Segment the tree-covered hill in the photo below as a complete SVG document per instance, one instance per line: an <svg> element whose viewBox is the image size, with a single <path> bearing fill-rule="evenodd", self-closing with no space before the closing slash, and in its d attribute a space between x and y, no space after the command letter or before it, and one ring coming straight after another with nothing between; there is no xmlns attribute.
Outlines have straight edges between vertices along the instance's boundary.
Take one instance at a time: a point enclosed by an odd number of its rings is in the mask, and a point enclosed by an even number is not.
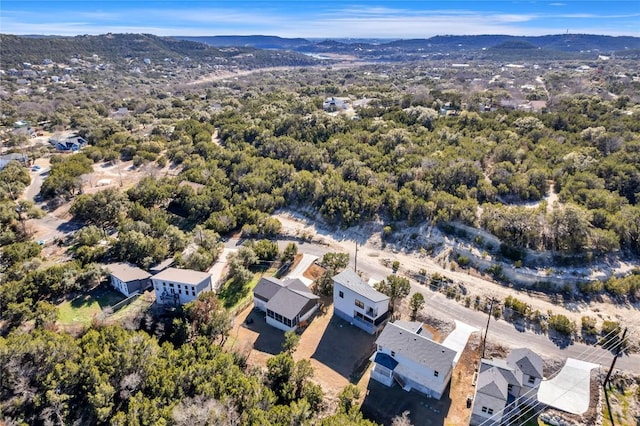
<svg viewBox="0 0 640 426"><path fill-rule="evenodd" d="M87 35L72 37L25 37L0 34L0 66L4 69L12 67L21 67L24 62L39 64L46 59L64 63L75 57L90 57L97 54L100 61L118 63L129 58L148 58L154 61L172 60L183 61L186 57L193 61L209 61L215 58L222 58L240 64L249 64L254 66L303 65L313 64L314 60L304 55L291 52L276 52L262 51L251 48L220 49L198 42L166 37L160 37L148 34L110 34L93 36Z"/></svg>

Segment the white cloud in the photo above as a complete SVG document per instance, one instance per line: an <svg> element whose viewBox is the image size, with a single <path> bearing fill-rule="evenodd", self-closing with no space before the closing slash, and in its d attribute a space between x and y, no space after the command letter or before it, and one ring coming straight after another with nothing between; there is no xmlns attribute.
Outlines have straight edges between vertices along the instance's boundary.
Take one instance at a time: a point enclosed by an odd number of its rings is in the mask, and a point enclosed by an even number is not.
<svg viewBox="0 0 640 426"><path fill-rule="evenodd" d="M347 7L305 12L304 16L289 16L266 7L263 11L245 10L238 8L164 9L158 8L124 10L116 12L48 12L3 12L2 32L18 34L57 34L64 35L87 34L100 34L108 32L141 32L165 35L263 34L290 37L344 37L411 38L428 37L440 34L498 34L531 35L556 34L570 28L576 32L616 35L640 35L640 26L634 26L634 21L640 14L635 13L612 15L605 17L583 13L569 14L546 14L483 12L463 9L457 10L412 10L383 7ZM555 19L564 21L554 27L549 21ZM584 21L598 17L593 25Z"/></svg>

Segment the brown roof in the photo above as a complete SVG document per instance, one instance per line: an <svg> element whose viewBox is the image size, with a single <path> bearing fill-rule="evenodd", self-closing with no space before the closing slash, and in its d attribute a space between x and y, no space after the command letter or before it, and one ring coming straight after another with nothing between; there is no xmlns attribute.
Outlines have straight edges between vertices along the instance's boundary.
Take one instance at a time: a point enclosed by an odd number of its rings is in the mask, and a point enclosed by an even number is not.
<svg viewBox="0 0 640 426"><path fill-rule="evenodd" d="M151 277L154 279L170 281L179 283L195 285L199 284L207 279L210 279L211 275L206 272L202 272L188 269L168 268Z"/></svg>
<svg viewBox="0 0 640 426"><path fill-rule="evenodd" d="M134 265L123 262L105 265L105 267L109 272L112 275L118 279L123 282L129 282L139 280L143 280L147 279L152 276L146 271Z"/></svg>

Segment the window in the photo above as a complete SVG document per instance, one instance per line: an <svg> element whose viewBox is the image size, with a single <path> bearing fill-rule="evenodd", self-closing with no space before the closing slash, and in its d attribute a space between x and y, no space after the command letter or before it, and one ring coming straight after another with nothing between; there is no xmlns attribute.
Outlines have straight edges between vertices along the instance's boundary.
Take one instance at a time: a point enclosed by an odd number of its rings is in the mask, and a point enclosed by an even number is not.
<svg viewBox="0 0 640 426"><path fill-rule="evenodd" d="M339 291L339 296L340 298L344 298L344 294L343 291Z"/></svg>
<svg viewBox="0 0 640 426"><path fill-rule="evenodd" d="M395 351L391 351L391 356L394 357L395 357Z"/></svg>
<svg viewBox="0 0 640 426"><path fill-rule="evenodd" d="M364 303L356 299L355 301L355 305L360 308L363 309L364 309Z"/></svg>
<svg viewBox="0 0 640 426"><path fill-rule="evenodd" d="M434 376L437 377L439 376L439 372L438 371L434 371Z"/></svg>
<svg viewBox="0 0 640 426"><path fill-rule="evenodd" d="M534 384L535 382L535 378L533 376L529 376L528 381L529 384Z"/></svg>
<svg viewBox="0 0 640 426"><path fill-rule="evenodd" d="M494 410L485 406L482 407L482 412L485 413L492 415L494 412Z"/></svg>
<svg viewBox="0 0 640 426"><path fill-rule="evenodd" d="M484 406L482 408L482 412L485 413L486 413L488 409L486 408L488 407Z"/></svg>
<svg viewBox="0 0 640 426"><path fill-rule="evenodd" d="M492 408L489 408L487 412L488 412L488 414L492 415L494 411Z"/></svg>
<svg viewBox="0 0 640 426"><path fill-rule="evenodd" d="M511 392L513 388L513 385L512 384L508 384L508 391Z"/></svg>

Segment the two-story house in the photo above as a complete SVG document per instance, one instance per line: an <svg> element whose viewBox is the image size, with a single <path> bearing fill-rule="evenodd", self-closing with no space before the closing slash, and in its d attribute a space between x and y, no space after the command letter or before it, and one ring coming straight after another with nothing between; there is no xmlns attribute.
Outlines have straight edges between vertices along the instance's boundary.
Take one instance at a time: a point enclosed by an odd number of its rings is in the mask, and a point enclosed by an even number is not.
<svg viewBox="0 0 640 426"><path fill-rule="evenodd" d="M178 306L183 305L196 299L203 292L208 291L212 291L212 282L210 273L186 269L180 269L171 267L164 270L151 277L151 279L156 296L156 303L169 306Z"/></svg>
<svg viewBox="0 0 640 426"><path fill-rule="evenodd" d="M511 350L506 359L482 359L480 365L476 382L476 387L470 421L470 425L500 425L505 417L512 418L519 414L511 412L519 409L523 402L532 403L537 402L537 390L543 378L543 362L540 356L525 348Z"/></svg>
<svg viewBox="0 0 640 426"><path fill-rule="evenodd" d="M354 272L350 270L345 270L333 277L334 286L333 291L334 315L345 320L371 334L374 334L384 327L389 315L388 309L389 303L389 297L377 291Z"/></svg>
<svg viewBox="0 0 640 426"><path fill-rule="evenodd" d="M371 373L371 378L391 387L395 380L405 391L415 390L433 398L440 399L443 395L449 383L454 364L456 352L432 340L430 334L422 328L422 323L398 321L387 324L376 341L377 350L373 358L374 363Z"/></svg>

